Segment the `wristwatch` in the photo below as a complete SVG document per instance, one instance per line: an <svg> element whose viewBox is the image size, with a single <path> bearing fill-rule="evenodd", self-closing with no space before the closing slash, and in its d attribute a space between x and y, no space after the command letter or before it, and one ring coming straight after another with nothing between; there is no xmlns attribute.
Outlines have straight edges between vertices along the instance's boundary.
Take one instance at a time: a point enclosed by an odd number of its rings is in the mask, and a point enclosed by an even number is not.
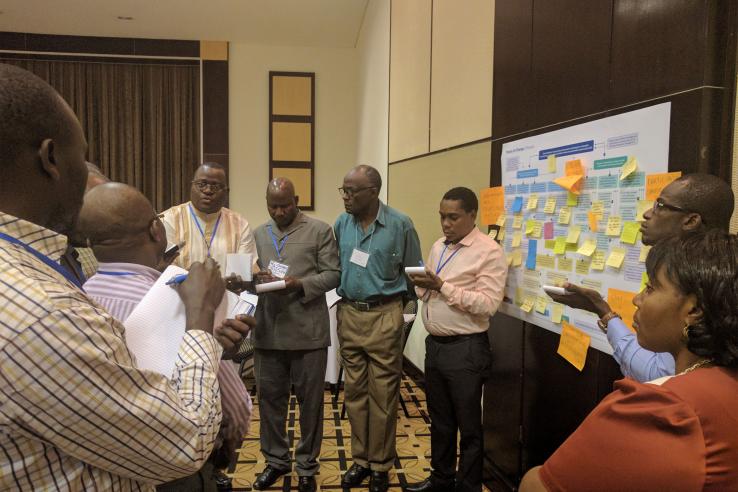
<svg viewBox="0 0 738 492"><path fill-rule="evenodd" d="M620 318L622 319L620 315L614 311L610 311L599 319L597 323L600 329L605 333L607 333L608 326L608 322L614 318Z"/></svg>

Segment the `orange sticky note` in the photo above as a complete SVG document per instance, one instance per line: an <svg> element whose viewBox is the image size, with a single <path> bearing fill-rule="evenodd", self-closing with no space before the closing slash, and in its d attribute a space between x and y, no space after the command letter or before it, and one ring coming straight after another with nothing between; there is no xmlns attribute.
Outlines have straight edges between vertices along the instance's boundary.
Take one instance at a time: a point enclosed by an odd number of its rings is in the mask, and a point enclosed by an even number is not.
<svg viewBox="0 0 738 492"><path fill-rule="evenodd" d="M554 179L555 183L574 194L579 195L581 190L581 184L583 180L583 174L574 174Z"/></svg>
<svg viewBox="0 0 738 492"><path fill-rule="evenodd" d="M575 159L573 160L566 161L565 166L565 176L578 175L584 175L582 164L580 159Z"/></svg>
<svg viewBox="0 0 738 492"><path fill-rule="evenodd" d="M681 176L681 172L672 172L668 173L663 173L647 175L646 178L646 193L645 200L656 200L659 196L662 190L669 184Z"/></svg>
<svg viewBox="0 0 738 492"><path fill-rule="evenodd" d="M633 318L636 308L632 302L637 293L610 288L608 290L607 301L613 311L617 312L621 317L625 324L632 330Z"/></svg>
<svg viewBox="0 0 738 492"><path fill-rule="evenodd" d="M598 217L593 211L589 211L588 214L589 227L592 232L597 232L598 230Z"/></svg>
<svg viewBox="0 0 738 492"><path fill-rule="evenodd" d="M590 343L590 337L583 332L567 322L562 322L562 331L558 348L557 353L569 362L581 372L586 362L587 353Z"/></svg>
<svg viewBox="0 0 738 492"><path fill-rule="evenodd" d="M501 185L500 187L494 187L481 190L480 195L480 220L482 225L493 225L500 214L504 213L504 189Z"/></svg>

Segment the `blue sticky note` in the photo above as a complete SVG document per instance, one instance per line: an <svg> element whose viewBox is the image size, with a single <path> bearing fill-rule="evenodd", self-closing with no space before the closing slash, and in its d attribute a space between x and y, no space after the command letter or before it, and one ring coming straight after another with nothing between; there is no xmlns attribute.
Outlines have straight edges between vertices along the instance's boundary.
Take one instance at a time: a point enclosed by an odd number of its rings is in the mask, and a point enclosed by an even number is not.
<svg viewBox="0 0 738 492"><path fill-rule="evenodd" d="M513 208L513 213L517 213L521 212L523 204L523 197L519 196L514 199Z"/></svg>
<svg viewBox="0 0 738 492"><path fill-rule="evenodd" d="M531 270L535 270L536 266L537 248L537 240L533 239L529 239L528 244L528 253L525 265L527 269Z"/></svg>

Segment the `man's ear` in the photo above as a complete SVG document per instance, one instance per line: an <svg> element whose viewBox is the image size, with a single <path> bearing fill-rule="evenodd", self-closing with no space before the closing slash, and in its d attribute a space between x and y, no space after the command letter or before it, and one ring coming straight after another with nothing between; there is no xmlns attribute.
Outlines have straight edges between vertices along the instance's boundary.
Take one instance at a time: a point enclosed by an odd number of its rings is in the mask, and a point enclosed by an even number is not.
<svg viewBox="0 0 738 492"><path fill-rule="evenodd" d="M165 238L166 232L163 226L159 220L153 220L150 225L148 230L149 236L152 242L159 242Z"/></svg>
<svg viewBox="0 0 738 492"><path fill-rule="evenodd" d="M60 179L60 175L55 156L55 147L53 139L44 139L41 143L41 145L38 150L38 154L41 164L42 169L52 180L59 181Z"/></svg>
<svg viewBox="0 0 738 492"><path fill-rule="evenodd" d="M299 196L297 195L295 195L294 199L294 203L296 207L298 206L299 202Z"/></svg>
<svg viewBox="0 0 738 492"><path fill-rule="evenodd" d="M686 216L682 222L682 229L686 231L694 231L698 230L702 227L703 223L701 215L697 213L691 213Z"/></svg>

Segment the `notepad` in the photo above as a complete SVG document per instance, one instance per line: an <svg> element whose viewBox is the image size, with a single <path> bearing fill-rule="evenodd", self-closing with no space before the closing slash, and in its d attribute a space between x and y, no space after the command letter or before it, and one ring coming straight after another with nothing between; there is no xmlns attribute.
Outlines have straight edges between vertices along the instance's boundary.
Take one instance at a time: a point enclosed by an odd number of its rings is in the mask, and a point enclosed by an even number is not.
<svg viewBox="0 0 738 492"><path fill-rule="evenodd" d="M226 259L225 276L237 275L240 276L243 281L252 281L252 254L248 253L230 253L232 254L227 254Z"/></svg>

